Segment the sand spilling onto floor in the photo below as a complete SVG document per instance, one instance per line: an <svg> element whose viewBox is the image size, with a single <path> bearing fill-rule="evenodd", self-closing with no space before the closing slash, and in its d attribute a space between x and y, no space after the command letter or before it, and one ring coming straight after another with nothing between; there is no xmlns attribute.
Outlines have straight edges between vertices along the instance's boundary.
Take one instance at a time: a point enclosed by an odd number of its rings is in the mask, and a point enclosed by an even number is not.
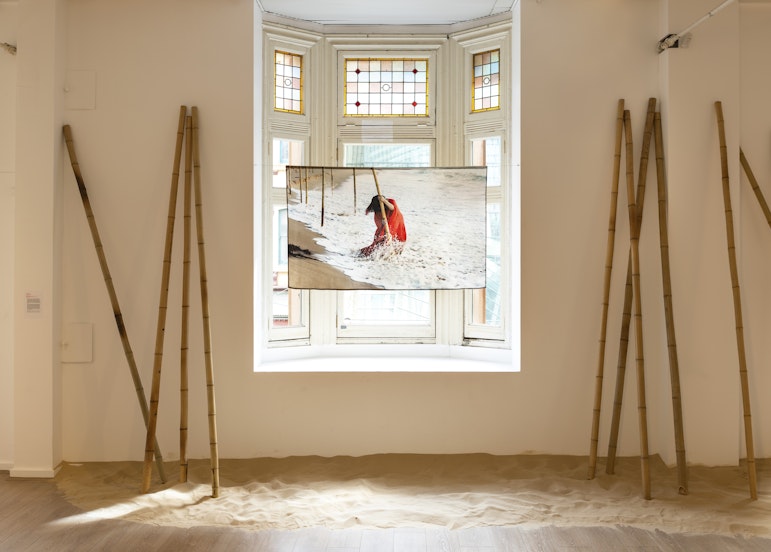
<svg viewBox="0 0 771 552"><path fill-rule="evenodd" d="M329 529L440 526L452 529L483 526L543 525L576 526L622 525L667 531L771 536L771 462L758 462L758 500L750 501L746 467L688 467L688 495L679 494L676 469L665 466L657 457L651 459L652 500L643 500L639 459L618 458L614 475L606 475L604 459L599 459L595 479L587 479L588 461L587 457L530 455L496 456L481 454L445 455L384 454L360 457L298 457L220 461L220 497L212 498L210 461L190 461L188 483L178 483L178 465L166 463L167 483L160 483L155 464L153 482L149 493L141 494L142 462L65 464L55 480L69 502L84 510L85 519L119 518L152 524L185 527L204 525L236 527L255 530L324 527Z"/></svg>

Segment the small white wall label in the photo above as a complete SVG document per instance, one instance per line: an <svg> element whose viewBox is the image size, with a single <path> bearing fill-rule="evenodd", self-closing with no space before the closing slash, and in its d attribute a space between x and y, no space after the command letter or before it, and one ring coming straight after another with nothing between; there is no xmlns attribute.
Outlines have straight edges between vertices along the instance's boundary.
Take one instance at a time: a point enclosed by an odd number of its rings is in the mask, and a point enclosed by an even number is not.
<svg viewBox="0 0 771 552"><path fill-rule="evenodd" d="M36 292L26 292L25 297L25 312L27 317L40 317L42 314L43 301L40 293Z"/></svg>

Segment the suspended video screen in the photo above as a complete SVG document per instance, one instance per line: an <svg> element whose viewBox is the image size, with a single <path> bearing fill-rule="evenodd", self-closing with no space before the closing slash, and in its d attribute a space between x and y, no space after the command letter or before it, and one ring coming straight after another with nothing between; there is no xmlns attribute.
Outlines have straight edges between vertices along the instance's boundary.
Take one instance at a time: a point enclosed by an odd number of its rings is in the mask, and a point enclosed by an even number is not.
<svg viewBox="0 0 771 552"><path fill-rule="evenodd" d="M331 289L340 290L363 289L465 289L485 287L486 222L486 167L436 168L355 168L288 166L287 172L288 228L288 269L289 287L297 289Z"/></svg>

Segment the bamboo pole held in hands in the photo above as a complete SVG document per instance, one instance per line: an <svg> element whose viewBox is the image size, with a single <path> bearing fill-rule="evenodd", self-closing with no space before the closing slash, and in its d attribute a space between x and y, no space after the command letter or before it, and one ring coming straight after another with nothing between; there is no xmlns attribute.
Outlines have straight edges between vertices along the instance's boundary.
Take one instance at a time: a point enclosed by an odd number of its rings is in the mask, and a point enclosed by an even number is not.
<svg viewBox="0 0 771 552"><path fill-rule="evenodd" d="M180 440L179 481L185 483L188 479L188 465L186 453L187 449L188 427L188 342L189 320L189 294L191 254L191 202L192 180L192 118L188 115L185 120L185 173L183 203L183 229L184 233L183 246L182 310L181 327L180 382Z"/></svg>
<svg viewBox="0 0 771 552"><path fill-rule="evenodd" d="M720 150L723 194L725 213L728 254L733 295L740 377L743 402L743 411L748 474L751 499L757 499L757 489L756 472L749 392L749 386L744 338L741 299L735 248L733 217L731 203L727 152L722 104L719 100L715 104L718 127Z"/></svg>
<svg viewBox="0 0 771 552"><path fill-rule="evenodd" d="M64 125L63 130L70 160L78 187L101 269L110 300L116 324L134 385L144 422L147 428L148 422L148 407L141 379L127 333L121 310L94 215L80 169L75 150L70 125ZM166 478L163 463L162 453L157 441L154 440L153 445L157 466L161 480L165 482Z"/></svg>
<svg viewBox="0 0 771 552"><path fill-rule="evenodd" d="M651 499L647 420L647 412L645 390L643 335L641 305L639 242L639 229L635 196L631 118L628 110L624 110L624 117L626 140L627 191L629 203L629 216L631 247L633 294L633 315L635 323L635 338L638 396L638 412L641 450L640 454L641 464L643 495L645 499Z"/></svg>
<svg viewBox="0 0 771 552"><path fill-rule="evenodd" d="M687 469L684 436L680 380L674 321L668 238L667 195L663 148L663 136L661 124L661 114L657 112L654 119L655 131L655 147L658 195L658 211L663 292L671 385L678 479L678 490L680 494L688 494Z"/></svg>
<svg viewBox="0 0 771 552"><path fill-rule="evenodd" d="M588 479L595 478L597 457L598 439L602 396L608 312L615 237L618 191L620 176L621 152L623 132L623 122L624 100L619 98L617 106L616 132L609 218L603 288L603 294L598 364L595 382L595 393L590 444L590 452L588 474Z"/></svg>
<svg viewBox="0 0 771 552"><path fill-rule="evenodd" d="M387 216L382 198L382 196L377 178L375 169L372 167L372 172L375 183L379 201L382 220L385 230L387 243L390 243L392 238L387 220Z"/></svg>
<svg viewBox="0 0 771 552"><path fill-rule="evenodd" d="M632 259L631 246L628 252L628 258L620 340L617 368L617 375L606 468L606 473L610 474L614 473L621 412L623 398L630 329L631 324L633 296ZM655 98L649 98L643 138L638 176L638 183L635 197L636 211L636 222L638 230L638 238L641 227L644 208L648 161L653 130L654 117L656 102Z"/></svg>
<svg viewBox="0 0 771 552"><path fill-rule="evenodd" d="M193 143L194 180L197 236L203 322L204 351L206 376L210 448L212 480L212 497L216 499L219 495L219 465L214 384L214 376L211 346L211 338L208 296L208 283L206 270L204 240L203 217L198 136L198 109L193 105L192 112L193 131L192 129Z"/></svg>
<svg viewBox="0 0 771 552"><path fill-rule="evenodd" d="M741 148L740 149L740 160L741 164L744 169L749 181L767 221L771 228L771 212L754 174Z"/></svg>
<svg viewBox="0 0 771 552"><path fill-rule="evenodd" d="M171 258L179 176L179 171L186 111L186 107L181 105L180 109L174 161L173 165L167 222L158 318L157 322L155 350L150 405L149 420L147 426L147 433L144 462L142 488L143 493L149 492L151 480L151 468L153 453L152 444L155 438L157 420L165 327L168 297L168 291L171 263Z"/></svg>

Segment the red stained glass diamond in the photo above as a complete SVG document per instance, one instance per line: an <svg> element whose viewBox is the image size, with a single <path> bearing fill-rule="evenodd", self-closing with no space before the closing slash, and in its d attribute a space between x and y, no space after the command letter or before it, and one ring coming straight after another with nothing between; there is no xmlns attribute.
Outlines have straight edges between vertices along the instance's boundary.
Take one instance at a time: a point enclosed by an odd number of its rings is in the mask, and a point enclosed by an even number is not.
<svg viewBox="0 0 771 552"><path fill-rule="evenodd" d="M412 70L413 74L417 74L418 72L418 70L416 69L414 69Z"/></svg>
<svg viewBox="0 0 771 552"><path fill-rule="evenodd" d="M413 107L416 107L417 106L417 102L413 101L412 104Z"/></svg>
<svg viewBox="0 0 771 552"><path fill-rule="evenodd" d="M359 107L361 105L359 101L356 101L355 104L356 107Z"/></svg>
<svg viewBox="0 0 771 552"><path fill-rule="evenodd" d="M360 74L361 70L360 72L360 69L357 68L355 71L356 74Z"/></svg>

